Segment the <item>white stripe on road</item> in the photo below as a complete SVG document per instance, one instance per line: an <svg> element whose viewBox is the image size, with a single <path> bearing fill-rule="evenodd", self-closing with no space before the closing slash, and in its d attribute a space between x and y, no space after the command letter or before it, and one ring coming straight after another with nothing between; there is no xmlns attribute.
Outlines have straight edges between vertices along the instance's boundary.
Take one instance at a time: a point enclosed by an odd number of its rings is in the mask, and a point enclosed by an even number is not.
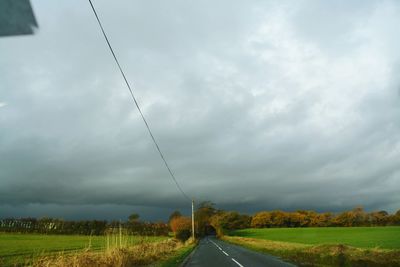
<svg viewBox="0 0 400 267"><path fill-rule="evenodd" d="M210 240L210 242L212 242L215 246L221 250L222 250L222 248L214 242Z"/></svg>
<svg viewBox="0 0 400 267"><path fill-rule="evenodd" d="M227 256L229 256L229 254L224 251L221 247L211 240L208 240L211 242L220 250ZM233 262L234 261L239 267L245 267L233 258L231 258Z"/></svg>
<svg viewBox="0 0 400 267"><path fill-rule="evenodd" d="M238 266L243 267L245 266L242 265L237 261L233 258L232 257L232 261L234 261Z"/></svg>

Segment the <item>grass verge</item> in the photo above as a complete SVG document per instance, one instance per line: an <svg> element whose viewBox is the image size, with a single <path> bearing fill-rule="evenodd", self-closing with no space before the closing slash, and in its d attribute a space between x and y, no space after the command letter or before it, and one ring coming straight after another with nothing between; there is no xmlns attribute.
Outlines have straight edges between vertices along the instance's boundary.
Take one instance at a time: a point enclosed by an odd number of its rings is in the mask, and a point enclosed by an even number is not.
<svg viewBox="0 0 400 267"><path fill-rule="evenodd" d="M88 266L103 267L151 266L177 266L172 264L180 258L186 251L190 245L188 244L184 244L172 239L163 241L150 243L144 243L124 248L115 248L104 251L100 251L96 252L92 251L84 251L79 253L52 255L39 258L34 260L29 266L38 267L48 266L57 267L84 267ZM169 262L169 259L175 259L175 261ZM161 263L169 264L171 265L160 265Z"/></svg>
<svg viewBox="0 0 400 267"><path fill-rule="evenodd" d="M183 262L189 255L194 249L196 246L196 244L191 243L176 250L174 254L170 257L164 260L163 260L156 265L158 267L176 267L180 266Z"/></svg>
<svg viewBox="0 0 400 267"><path fill-rule="evenodd" d="M257 251L271 254L277 256L301 266L348 266L363 267L400 266L400 250L380 249L374 248L370 249L358 248L339 244L335 245L326 244L318 245L313 245L276 241L230 236L225 236L221 239L228 242L246 247Z"/></svg>

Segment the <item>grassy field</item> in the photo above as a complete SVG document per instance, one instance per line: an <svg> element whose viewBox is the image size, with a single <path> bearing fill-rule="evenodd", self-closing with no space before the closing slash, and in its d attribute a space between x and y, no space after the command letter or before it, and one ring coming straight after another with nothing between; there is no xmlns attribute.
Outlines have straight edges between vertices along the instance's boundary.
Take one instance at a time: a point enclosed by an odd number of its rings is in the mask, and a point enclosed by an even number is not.
<svg viewBox="0 0 400 267"><path fill-rule="evenodd" d="M119 244L118 236L94 236L62 235L51 235L29 234L10 234L0 233L0 265L7 265L11 263L23 263L26 259L46 255L57 252L69 252L87 249L98 251L104 250L107 246L112 247L118 246ZM128 246L138 244L144 242L149 243L166 239L166 237L150 237L128 236L123 236L123 244Z"/></svg>
<svg viewBox="0 0 400 267"><path fill-rule="evenodd" d="M230 235L235 236L259 239L277 241L316 245L321 244L342 244L360 248L400 249L400 227L330 227L328 228L275 228L253 229L249 229L234 231Z"/></svg>

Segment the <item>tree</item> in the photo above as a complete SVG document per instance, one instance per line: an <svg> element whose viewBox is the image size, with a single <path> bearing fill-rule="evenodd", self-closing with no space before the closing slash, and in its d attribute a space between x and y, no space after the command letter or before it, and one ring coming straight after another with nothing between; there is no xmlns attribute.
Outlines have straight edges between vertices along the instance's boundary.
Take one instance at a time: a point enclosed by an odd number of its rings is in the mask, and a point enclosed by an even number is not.
<svg viewBox="0 0 400 267"><path fill-rule="evenodd" d="M135 213L131 213L133 214L129 215L128 220L130 223L136 223L138 222L140 217L139 214Z"/></svg>
<svg viewBox="0 0 400 267"><path fill-rule="evenodd" d="M256 228L264 228L271 227L272 223L271 216L270 212L264 211L263 211L255 214L252 218L251 223L251 227Z"/></svg>
<svg viewBox="0 0 400 267"><path fill-rule="evenodd" d="M353 216L353 226L363 226L368 225L368 218L367 214L366 214L361 206L358 206L352 210Z"/></svg>
<svg viewBox="0 0 400 267"><path fill-rule="evenodd" d="M195 212L195 217L196 229L197 235L202 236L206 235L207 234L207 230L211 224L210 223L211 217L216 214L217 214L217 210L214 207L215 204L211 202L207 201L200 203L198 208Z"/></svg>
<svg viewBox="0 0 400 267"><path fill-rule="evenodd" d="M393 225L400 225L400 210L399 210L393 215L392 216L391 221Z"/></svg>
<svg viewBox="0 0 400 267"><path fill-rule="evenodd" d="M383 210L382 211L378 211L372 212L369 214L369 218L371 225L378 226L383 226L388 224L389 220L389 213Z"/></svg>
<svg viewBox="0 0 400 267"><path fill-rule="evenodd" d="M309 225L307 226L314 227L326 227L332 225L332 221L333 217L332 213L329 213L329 212L317 214L318 213L312 212L316 215L311 216Z"/></svg>
<svg viewBox="0 0 400 267"><path fill-rule="evenodd" d="M341 213L333 219L333 224L336 226L352 227L357 226L367 225L369 224L369 220L367 219L371 217L372 216L366 214L363 210L363 208L361 207L357 207L350 211L346 211Z"/></svg>
<svg viewBox="0 0 400 267"><path fill-rule="evenodd" d="M298 212L292 212L287 214L288 220L288 227L302 227L308 223L307 218L307 212L306 214Z"/></svg>
<svg viewBox="0 0 400 267"><path fill-rule="evenodd" d="M175 237L176 238L181 241L184 241L188 239L191 235L191 218L182 216L178 217L176 217L171 220L170 225L171 229L174 233Z"/></svg>
<svg viewBox="0 0 400 267"><path fill-rule="evenodd" d="M181 211L175 210L174 213L173 211L169 217L168 223L169 223L173 220L172 219L179 217L180 217L183 215L179 212Z"/></svg>
<svg viewBox="0 0 400 267"><path fill-rule="evenodd" d="M271 214L271 218L272 224L270 224L274 227L282 227L287 226L288 218L286 213L282 211L278 210L274 211L273 211L269 214Z"/></svg>
<svg viewBox="0 0 400 267"><path fill-rule="evenodd" d="M215 229L218 236L221 236L225 234L225 231L230 230L249 228L250 227L251 217L247 215L243 214L239 214L238 212L233 211L229 212L219 211L219 212L211 217L210 221L210 225Z"/></svg>

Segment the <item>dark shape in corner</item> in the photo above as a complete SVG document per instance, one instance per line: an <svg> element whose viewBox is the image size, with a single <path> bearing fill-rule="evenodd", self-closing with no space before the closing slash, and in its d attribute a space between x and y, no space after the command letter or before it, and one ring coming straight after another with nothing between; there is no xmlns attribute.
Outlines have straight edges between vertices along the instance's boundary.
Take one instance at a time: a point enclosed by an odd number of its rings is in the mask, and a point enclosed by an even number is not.
<svg viewBox="0 0 400 267"><path fill-rule="evenodd" d="M0 36L10 36L21 35L34 34L34 29L38 27L31 5L29 0L0 0Z"/></svg>

